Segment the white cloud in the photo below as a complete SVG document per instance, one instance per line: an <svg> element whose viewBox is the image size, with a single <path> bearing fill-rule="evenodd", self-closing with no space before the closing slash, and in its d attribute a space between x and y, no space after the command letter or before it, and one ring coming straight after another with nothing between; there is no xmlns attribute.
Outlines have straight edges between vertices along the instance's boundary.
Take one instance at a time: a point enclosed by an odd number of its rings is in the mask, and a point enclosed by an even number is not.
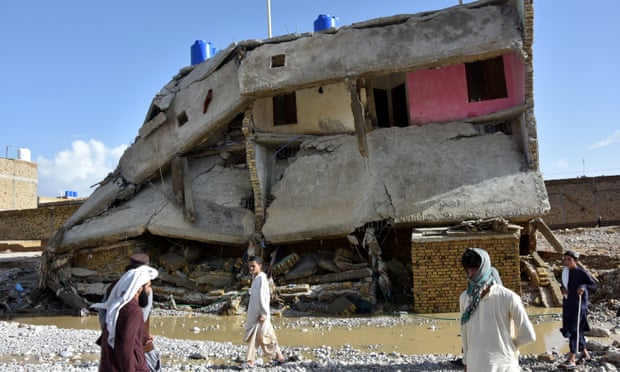
<svg viewBox="0 0 620 372"><path fill-rule="evenodd" d="M596 143L589 146L587 147L590 149L594 149L604 147L609 145L613 143L620 142L620 130L615 130L611 135L604 139Z"/></svg>
<svg viewBox="0 0 620 372"><path fill-rule="evenodd" d="M568 163L566 159L562 158L556 163L556 167L561 169L565 169L568 168Z"/></svg>
<svg viewBox="0 0 620 372"><path fill-rule="evenodd" d="M60 152L52 159L47 159L41 156L37 158L38 172L38 196L55 197L64 195L64 191L77 191L79 197L87 197L95 190L90 187L101 181L111 172L115 169L121 156L128 145L122 145L109 149L102 142L92 139L87 142L79 140L72 142L71 149L67 149Z"/></svg>

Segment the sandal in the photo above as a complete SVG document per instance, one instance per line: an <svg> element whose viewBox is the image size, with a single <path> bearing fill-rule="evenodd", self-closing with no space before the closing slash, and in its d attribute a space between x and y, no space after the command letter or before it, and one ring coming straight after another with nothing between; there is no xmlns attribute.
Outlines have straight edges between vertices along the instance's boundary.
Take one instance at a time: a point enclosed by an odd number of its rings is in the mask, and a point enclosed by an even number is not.
<svg viewBox="0 0 620 372"><path fill-rule="evenodd" d="M256 366L255 365L254 362L250 362L246 361L242 363L240 367L241 370L252 369Z"/></svg>
<svg viewBox="0 0 620 372"><path fill-rule="evenodd" d="M559 367L567 370L576 369L577 366L575 362L573 361L566 360L566 361L560 364Z"/></svg>
<svg viewBox="0 0 620 372"><path fill-rule="evenodd" d="M283 364L287 362L286 358L283 357L282 359L275 359L272 361L272 365L274 366L278 366Z"/></svg>
<svg viewBox="0 0 620 372"><path fill-rule="evenodd" d="M586 364L592 362L593 358L591 356L589 357L583 357L583 356L578 359L576 364L580 365L582 364Z"/></svg>

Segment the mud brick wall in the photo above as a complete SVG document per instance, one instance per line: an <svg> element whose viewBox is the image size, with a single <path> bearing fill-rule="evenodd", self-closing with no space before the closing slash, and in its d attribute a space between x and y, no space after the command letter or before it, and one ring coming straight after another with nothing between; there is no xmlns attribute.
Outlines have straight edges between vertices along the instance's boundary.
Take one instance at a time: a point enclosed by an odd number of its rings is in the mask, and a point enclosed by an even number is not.
<svg viewBox="0 0 620 372"><path fill-rule="evenodd" d="M68 203L32 209L28 209L4 211L0 211L0 241L5 240L39 240L46 241L50 238L54 231L60 227L80 206L81 202Z"/></svg>
<svg viewBox="0 0 620 372"><path fill-rule="evenodd" d="M37 207L37 184L38 180L37 171L37 164L32 162L14 159L0 158L0 210L24 209Z"/></svg>
<svg viewBox="0 0 620 372"><path fill-rule="evenodd" d="M125 272L125 269L129 262L129 258L133 253L142 252L149 254L151 266L157 266L157 257L161 252L155 253L147 240L140 239L136 240L132 240L110 245L88 249L82 249L76 252L71 262L71 267L80 267L96 271L101 275L110 274L117 276Z"/></svg>
<svg viewBox="0 0 620 372"><path fill-rule="evenodd" d="M479 234L467 234L467 237L424 237L413 233L411 249L412 254L413 276L414 311L420 313L459 312L459 296L467 288L467 279L461 264L461 257L466 248L473 247L483 248L488 252L491 258L491 264L498 269L504 285L521 295L520 281L519 237L512 234L495 234L481 233Z"/></svg>
<svg viewBox="0 0 620 372"><path fill-rule="evenodd" d="M551 212L542 219L552 228L584 226L592 226L596 225L598 217L601 217L602 225L613 225L620 224L620 176L603 176L599 177L586 177L558 180L549 180L545 182L551 206Z"/></svg>

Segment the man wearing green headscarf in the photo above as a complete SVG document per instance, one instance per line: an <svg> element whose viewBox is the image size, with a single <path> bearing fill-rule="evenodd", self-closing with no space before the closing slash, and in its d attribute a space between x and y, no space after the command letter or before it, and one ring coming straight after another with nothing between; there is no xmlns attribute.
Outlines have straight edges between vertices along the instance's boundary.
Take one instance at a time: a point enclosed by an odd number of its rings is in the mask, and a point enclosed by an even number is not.
<svg viewBox="0 0 620 372"><path fill-rule="evenodd" d="M481 371L490 372L515 372L520 371L519 362L519 352L518 348L536 340L536 335L520 298L517 294L503 286L497 270L491 266L490 257L485 250L478 248L467 248L462 257L462 265L465 270L468 280L468 288L460 295L461 325L461 331L463 350L463 362L466 371L475 372Z"/></svg>

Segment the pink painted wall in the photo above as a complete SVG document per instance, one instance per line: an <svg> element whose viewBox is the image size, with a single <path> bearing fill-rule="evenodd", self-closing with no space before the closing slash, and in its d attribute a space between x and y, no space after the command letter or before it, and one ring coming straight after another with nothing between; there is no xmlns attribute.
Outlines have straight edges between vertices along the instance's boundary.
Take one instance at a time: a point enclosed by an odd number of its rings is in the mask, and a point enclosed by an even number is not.
<svg viewBox="0 0 620 372"><path fill-rule="evenodd" d="M484 115L525 103L525 74L523 61L514 53L503 55L504 68L508 97L475 102L468 102L467 78L464 64L453 65L441 68L417 71L407 74L407 85L409 101L410 125L421 125L433 122L445 122Z"/></svg>

